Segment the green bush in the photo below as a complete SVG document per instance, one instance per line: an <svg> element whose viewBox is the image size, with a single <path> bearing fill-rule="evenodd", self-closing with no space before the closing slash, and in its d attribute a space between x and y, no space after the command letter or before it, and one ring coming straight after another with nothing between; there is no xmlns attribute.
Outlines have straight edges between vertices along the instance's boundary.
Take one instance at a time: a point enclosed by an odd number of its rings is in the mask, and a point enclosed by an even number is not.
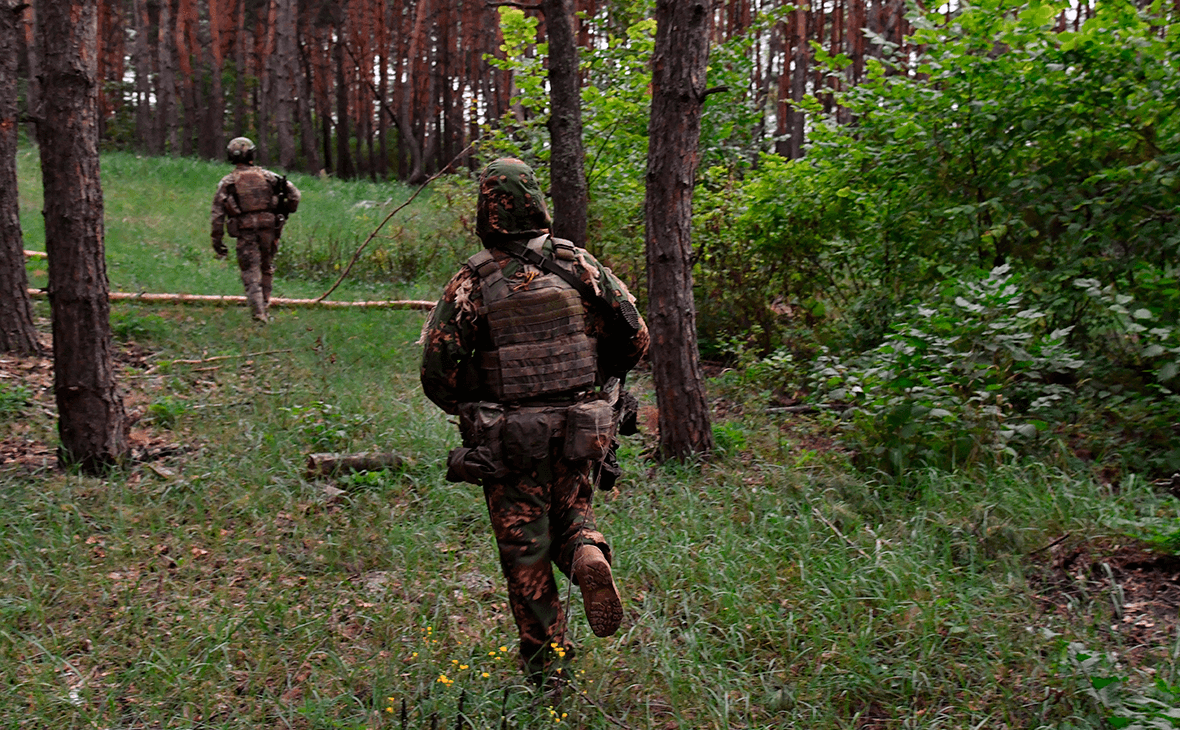
<svg viewBox="0 0 1180 730"><path fill-rule="evenodd" d="M1068 330L1045 331L1045 313L1026 307L1020 287L1006 265L979 279L950 284L933 302L909 306L879 346L845 363L829 353L818 358L814 384L825 400L851 404L851 413L845 424L847 442L858 451L858 465L900 476L916 465L951 468L976 463L998 463L1017 454L1016 443L1031 441L1048 427L1045 415L1068 406L1073 398L1071 386L1083 362L1064 344Z"/></svg>
<svg viewBox="0 0 1180 730"><path fill-rule="evenodd" d="M27 407L32 404L32 393L27 387L19 383L9 383L0 381L0 418L7 420L14 419L22 414Z"/></svg>

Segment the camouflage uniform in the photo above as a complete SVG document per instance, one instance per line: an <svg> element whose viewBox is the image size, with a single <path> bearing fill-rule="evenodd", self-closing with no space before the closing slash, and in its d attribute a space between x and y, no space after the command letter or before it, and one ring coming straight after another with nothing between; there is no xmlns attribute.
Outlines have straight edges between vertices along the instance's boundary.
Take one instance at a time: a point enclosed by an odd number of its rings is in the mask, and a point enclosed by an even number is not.
<svg viewBox="0 0 1180 730"><path fill-rule="evenodd" d="M520 641L520 652L526 671L537 672L549 664L556 646L560 656L572 651L564 636L565 616L551 564L577 583L571 567L576 549L583 544L597 546L610 564L610 548L596 526L592 506L591 462L566 459L561 439L550 439L547 456L533 456L529 468L512 470L502 477L481 480ZM462 404L492 400L477 354L489 347L487 318L479 312L483 302L479 274L466 265L450 280L423 330L421 378L425 394L448 414L459 414ZM547 231L550 221L544 200L528 166L518 160L506 159L491 163L482 176L476 230L512 287L527 287L530 280L521 261L496 246L500 243L530 239ZM624 331L603 315L604 308L618 309L622 302L635 303L626 286L588 252L573 248L579 277L600 296L600 308L581 299L586 312L587 334L597 339L598 384L610 377L625 375L646 352L649 340L647 329L640 318L638 331ZM554 240L547 239L540 251L548 257L554 256Z"/></svg>
<svg viewBox="0 0 1180 730"><path fill-rule="evenodd" d="M212 202L211 215L211 231L212 247L219 259L228 253L223 241L223 230L228 226L230 235L237 238L236 255L246 296L254 318L260 321L267 321L267 308L271 295L274 270L273 261L286 216L278 215L273 202L267 210L271 216L259 227L249 226L250 214L235 215L236 205L233 192L240 176L245 172L260 172L272 189L276 189L282 179L273 172L247 164L237 164L234 171L222 178ZM292 212L302 196L296 186L288 181L286 185L288 200Z"/></svg>

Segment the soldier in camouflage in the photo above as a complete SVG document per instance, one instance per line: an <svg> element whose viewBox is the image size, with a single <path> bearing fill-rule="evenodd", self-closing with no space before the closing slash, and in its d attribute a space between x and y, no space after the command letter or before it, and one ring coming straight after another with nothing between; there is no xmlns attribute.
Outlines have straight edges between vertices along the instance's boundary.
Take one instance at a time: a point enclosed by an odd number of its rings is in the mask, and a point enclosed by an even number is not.
<svg viewBox="0 0 1180 730"><path fill-rule="evenodd" d="M450 453L448 479L482 484L519 637L522 668L536 682L571 658L573 649L565 637L566 620L552 565L580 586L588 622L596 636L612 636L622 621L622 604L611 570L611 550L594 522L592 468L601 462L615 430L610 407L611 389L646 353L650 337L626 286L588 252L547 234L551 219L532 170L520 160L505 157L489 164L481 174L476 229L485 247L451 279L423 329L421 380L426 395L448 414L458 415L464 446Z"/></svg>
<svg viewBox="0 0 1180 730"><path fill-rule="evenodd" d="M297 209L301 192L283 176L253 165L255 146L249 138L239 137L230 141L227 147L228 160L235 164L235 169L221 180L213 200L211 214L211 229L212 247L218 260L225 258L228 252L223 240L223 229L227 229L230 236L237 239L236 253L247 300L255 320L266 323L274 271L273 258L277 252L279 239L287 217Z"/></svg>

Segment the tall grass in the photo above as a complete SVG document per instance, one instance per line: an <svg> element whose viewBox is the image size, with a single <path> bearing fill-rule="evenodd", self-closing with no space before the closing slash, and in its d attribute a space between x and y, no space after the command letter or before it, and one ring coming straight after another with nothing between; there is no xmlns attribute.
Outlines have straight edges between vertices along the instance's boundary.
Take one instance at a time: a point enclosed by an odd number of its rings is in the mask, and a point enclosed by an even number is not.
<svg viewBox="0 0 1180 730"><path fill-rule="evenodd" d="M1142 480L1126 480L1118 496L1087 478L1035 465L973 474L922 473L903 489L850 471L837 455L815 452L805 424L750 409L717 424L727 449L712 463L655 466L645 459L653 437L634 438L622 451L623 487L598 501L598 521L613 545L626 611L623 629L609 640L591 636L573 590L571 632L578 647L571 687L560 696L538 692L523 682L514 661L515 633L479 488L445 482L443 456L458 441L454 428L420 393L417 338L424 314L413 312L279 311L272 325L258 329L244 311L118 304L113 309L116 337L148 351L145 364L120 366L130 408L140 416L132 439L149 458L101 480L46 469L0 471L4 508L0 536L0 727L57 728L397 728L404 701L409 728L454 727L460 703L471 728L518 728L864 728L1105 727L1104 714L1068 661L1070 641L1107 651L1123 650L1108 600L1081 597L1068 613L1043 611L1028 581L1031 555L1063 534L1099 537L1175 510ZM120 156L103 158L114 288L235 290L237 281L208 262L204 210L222 165ZM407 457L400 469L321 482L304 477L308 452L394 450ZM378 192L369 186L297 178L307 196L288 236L306 236L319 194L359 200ZM52 434L45 393L7 399L0 438L19 426ZM1177 683L1172 647L1148 647L1156 678ZM337 211L340 236L359 236L369 224ZM654 405L650 380L642 372L632 380L645 408ZM441 277L384 289L437 293ZM320 282L287 276L282 285L312 293ZM34 171L22 151L22 194ZM1128 686L1147 682L1124 668Z"/></svg>
<svg viewBox="0 0 1180 730"><path fill-rule="evenodd" d="M227 163L181 158L154 158L115 151L102 155L101 172L103 182L108 273L113 290L178 292L200 294L238 293L241 287L232 254L226 262L215 261L210 246L209 208L219 180L233 168ZM346 285L335 298L419 298L434 294L458 264L477 249L478 244L466 229L466 221L474 221L473 186L464 178L436 182L382 227L350 274ZM413 191L400 184L340 180L294 173L287 176L302 192L302 202L286 226L276 262L276 296L312 297L323 292L339 275L353 255L393 209L408 199ZM21 218L26 247L44 251L39 161L35 148L24 147L17 156L22 199ZM33 286L45 286L47 272L43 263L30 270Z"/></svg>

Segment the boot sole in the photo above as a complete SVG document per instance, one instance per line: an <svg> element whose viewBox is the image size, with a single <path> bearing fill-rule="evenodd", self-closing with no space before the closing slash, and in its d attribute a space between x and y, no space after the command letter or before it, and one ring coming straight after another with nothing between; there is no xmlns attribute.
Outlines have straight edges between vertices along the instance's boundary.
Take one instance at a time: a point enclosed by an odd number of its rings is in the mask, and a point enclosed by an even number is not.
<svg viewBox="0 0 1180 730"><path fill-rule="evenodd" d="M607 637L613 635L619 628L623 614L620 596L614 582L609 564L600 559L579 567L578 574L579 584L583 595L584 607L588 622L594 634L599 637Z"/></svg>

